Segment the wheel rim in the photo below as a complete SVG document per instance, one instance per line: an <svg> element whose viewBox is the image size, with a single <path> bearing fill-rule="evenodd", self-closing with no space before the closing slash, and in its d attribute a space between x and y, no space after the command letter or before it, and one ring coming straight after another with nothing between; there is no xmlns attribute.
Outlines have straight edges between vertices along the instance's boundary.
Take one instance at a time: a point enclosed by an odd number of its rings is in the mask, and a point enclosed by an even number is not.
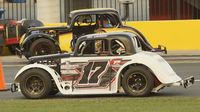
<svg viewBox="0 0 200 112"><path fill-rule="evenodd" d="M26 87L25 87L28 93L32 95L37 95L42 93L44 89L44 84L41 78L37 76L32 76L28 78L27 77L26 83Z"/></svg>
<svg viewBox="0 0 200 112"><path fill-rule="evenodd" d="M33 50L33 55L36 55L34 56L39 55L46 55L51 53L51 51L52 51L50 46L46 43L41 43L37 45Z"/></svg>
<svg viewBox="0 0 200 112"><path fill-rule="evenodd" d="M144 90L146 88L147 84L147 80L145 76L141 73L139 72L135 72L137 73L133 73L130 75L129 76L127 80L127 84L129 88L130 89L134 92L140 92Z"/></svg>

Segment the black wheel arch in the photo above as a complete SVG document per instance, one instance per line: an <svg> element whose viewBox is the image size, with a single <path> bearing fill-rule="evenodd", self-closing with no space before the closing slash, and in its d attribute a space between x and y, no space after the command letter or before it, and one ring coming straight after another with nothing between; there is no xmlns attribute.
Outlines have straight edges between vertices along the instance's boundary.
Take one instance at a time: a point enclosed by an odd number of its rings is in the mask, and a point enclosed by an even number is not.
<svg viewBox="0 0 200 112"><path fill-rule="evenodd" d="M32 68L27 69L18 75L16 79L15 78L14 82L19 83L20 81L21 76L23 75L28 71L34 69L39 69L45 71L53 80L53 78L48 71L42 68L36 67Z"/></svg>
<svg viewBox="0 0 200 112"><path fill-rule="evenodd" d="M24 49L24 51L28 51L32 43L36 40L43 38L47 39L53 42L54 44L55 42L56 47L60 50L58 39L57 41L56 38L53 36L48 34L42 33L38 33L36 34L32 34L26 37L23 42L22 42L20 46L22 46L20 47Z"/></svg>

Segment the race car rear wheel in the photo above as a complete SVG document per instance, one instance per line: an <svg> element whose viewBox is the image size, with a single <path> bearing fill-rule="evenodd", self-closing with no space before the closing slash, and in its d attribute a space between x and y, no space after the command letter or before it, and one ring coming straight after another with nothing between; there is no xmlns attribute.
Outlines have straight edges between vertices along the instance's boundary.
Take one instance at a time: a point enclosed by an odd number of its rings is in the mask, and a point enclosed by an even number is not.
<svg viewBox="0 0 200 112"><path fill-rule="evenodd" d="M28 98L34 99L45 98L48 94L49 96L49 94L52 89L52 82L51 78L47 72L43 70L39 69L31 69L27 71L23 74L22 75L20 79L20 88L23 95Z"/></svg>
<svg viewBox="0 0 200 112"><path fill-rule="evenodd" d="M30 54L32 54L28 57L40 55L45 55L57 53L58 50L55 44L50 40L45 38L40 38L42 39L35 40L32 44L30 48Z"/></svg>
<svg viewBox="0 0 200 112"><path fill-rule="evenodd" d="M142 66L134 66L136 67L131 67L131 68L127 70L123 76L122 81L122 86L126 94L130 95L131 96L148 96L152 90L154 86L154 79L152 75L148 69Z"/></svg>

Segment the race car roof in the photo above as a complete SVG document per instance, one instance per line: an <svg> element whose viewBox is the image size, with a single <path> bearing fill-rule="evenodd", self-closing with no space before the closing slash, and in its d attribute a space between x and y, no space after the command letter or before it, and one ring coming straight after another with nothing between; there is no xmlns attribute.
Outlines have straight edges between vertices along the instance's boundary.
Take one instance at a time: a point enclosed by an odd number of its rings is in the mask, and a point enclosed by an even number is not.
<svg viewBox="0 0 200 112"><path fill-rule="evenodd" d="M105 38L109 36L113 36L122 35L130 37L132 37L136 36L134 33L130 32L109 32L109 33L95 34L91 34L85 35L79 38L79 39L83 40L81 39L87 39L85 38L89 39L93 39L96 38L94 39L99 38Z"/></svg>
<svg viewBox="0 0 200 112"><path fill-rule="evenodd" d="M92 14L99 14L112 13L118 15L119 15L118 11L114 10L116 9L110 8L95 8L91 9L84 9L72 11L70 13L70 17L73 17L77 15Z"/></svg>

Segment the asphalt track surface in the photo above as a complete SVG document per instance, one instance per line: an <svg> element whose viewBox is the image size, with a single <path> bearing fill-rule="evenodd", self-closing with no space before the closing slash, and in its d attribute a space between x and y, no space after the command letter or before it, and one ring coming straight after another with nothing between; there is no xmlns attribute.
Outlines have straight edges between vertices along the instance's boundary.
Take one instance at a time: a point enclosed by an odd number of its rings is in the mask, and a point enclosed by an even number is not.
<svg viewBox="0 0 200 112"><path fill-rule="evenodd" d="M200 62L190 61L186 61L182 62L178 61L179 62L174 61L172 62L170 62L170 64L175 71L180 77L185 78L191 76L191 75L195 77L196 80L200 80ZM151 95L151 97L161 97L159 96L165 97L174 96L172 97L186 96L190 96L188 97L195 96L200 96L200 82L195 82L195 84L191 87L186 89L182 87L167 87L162 90L158 93ZM3 60L3 67L4 75L5 79L8 84L11 83L14 78L15 75L20 68L27 64L27 61L28 60L16 58L18 57L10 56L12 57L4 57ZM122 93L121 94L107 95L98 95L76 96L58 94L50 98L79 98L104 97L126 97L126 95ZM0 94L0 99L24 99L24 97L21 93L17 92L16 93L12 93L9 91L1 91Z"/></svg>

